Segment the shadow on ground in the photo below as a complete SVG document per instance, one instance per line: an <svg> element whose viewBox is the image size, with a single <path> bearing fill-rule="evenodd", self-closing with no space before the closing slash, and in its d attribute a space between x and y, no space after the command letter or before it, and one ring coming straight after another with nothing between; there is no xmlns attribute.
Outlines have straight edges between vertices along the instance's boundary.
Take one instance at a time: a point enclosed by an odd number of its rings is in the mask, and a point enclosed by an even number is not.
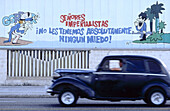
<svg viewBox="0 0 170 111"><path fill-rule="evenodd" d="M66 108L80 108L80 107L84 108L82 107L89 108L87 107L91 108L95 107L100 108L108 108L110 107L123 108L121 107L125 108L123 107L130 108L137 108L135 107L140 108L163 108L161 109L166 108L168 108L166 107L170 108L170 105L169 104L164 106L158 107L148 106L150 105L144 104L116 104L112 103L114 104L76 104L75 106L71 107L63 107ZM57 107L64 108L59 104L47 104L49 105L45 104L44 106L49 107Z"/></svg>

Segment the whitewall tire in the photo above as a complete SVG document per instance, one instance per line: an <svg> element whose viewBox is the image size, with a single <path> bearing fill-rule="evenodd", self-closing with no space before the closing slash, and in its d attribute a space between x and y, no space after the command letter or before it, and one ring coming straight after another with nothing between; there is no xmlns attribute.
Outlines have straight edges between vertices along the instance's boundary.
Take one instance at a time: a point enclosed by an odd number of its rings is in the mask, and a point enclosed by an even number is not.
<svg viewBox="0 0 170 111"><path fill-rule="evenodd" d="M69 90L65 90L61 93L60 93L59 97L59 101L62 106L72 106L76 104L78 98L77 94L73 91Z"/></svg>

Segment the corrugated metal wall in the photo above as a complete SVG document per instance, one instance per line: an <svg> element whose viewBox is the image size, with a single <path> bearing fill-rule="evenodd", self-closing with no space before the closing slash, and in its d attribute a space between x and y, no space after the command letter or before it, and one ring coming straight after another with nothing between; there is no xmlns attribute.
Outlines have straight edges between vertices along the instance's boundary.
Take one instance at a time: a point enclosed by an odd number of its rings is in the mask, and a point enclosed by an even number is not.
<svg viewBox="0 0 170 111"><path fill-rule="evenodd" d="M78 51L74 51L68 50L70 51L58 50L8 50L8 77L48 77L52 76L53 71L58 68L80 69L88 69L89 67L89 51L80 50Z"/></svg>

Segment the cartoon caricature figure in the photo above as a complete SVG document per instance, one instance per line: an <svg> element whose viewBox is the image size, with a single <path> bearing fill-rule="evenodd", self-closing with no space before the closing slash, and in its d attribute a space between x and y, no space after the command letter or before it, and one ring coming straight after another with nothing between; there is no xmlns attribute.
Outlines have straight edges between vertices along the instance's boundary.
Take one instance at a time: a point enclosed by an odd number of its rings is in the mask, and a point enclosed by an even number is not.
<svg viewBox="0 0 170 111"><path fill-rule="evenodd" d="M9 39L3 42L6 43L11 42L12 38L12 35L16 36L15 37L12 42L14 44L18 42L16 41L18 41L20 37L22 37L21 33L22 34L26 34L27 30L30 28L31 29L30 25L31 23L30 22L34 20L32 19L37 20L38 16L34 16L33 18L30 12L23 12L20 17L20 18L14 26L12 26L9 32Z"/></svg>
<svg viewBox="0 0 170 111"><path fill-rule="evenodd" d="M147 17L146 13L141 12L139 15L139 17L134 23L135 26L137 31L139 31L140 35L141 33L141 37L140 41L142 41L146 40L146 31L147 27L145 22L147 18Z"/></svg>

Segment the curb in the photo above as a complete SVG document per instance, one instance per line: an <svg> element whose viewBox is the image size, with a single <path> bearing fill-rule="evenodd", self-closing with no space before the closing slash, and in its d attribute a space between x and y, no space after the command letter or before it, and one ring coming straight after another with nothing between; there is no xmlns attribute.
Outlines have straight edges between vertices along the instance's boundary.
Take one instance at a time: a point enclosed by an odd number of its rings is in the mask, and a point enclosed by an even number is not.
<svg viewBox="0 0 170 111"><path fill-rule="evenodd" d="M52 96L46 92L46 91L48 87L44 86L0 86L0 98L52 98L57 96L55 95L56 96Z"/></svg>
<svg viewBox="0 0 170 111"><path fill-rule="evenodd" d="M59 97L56 95L52 96L49 94L18 94L20 93L16 94L8 94L0 93L0 98L55 98Z"/></svg>

